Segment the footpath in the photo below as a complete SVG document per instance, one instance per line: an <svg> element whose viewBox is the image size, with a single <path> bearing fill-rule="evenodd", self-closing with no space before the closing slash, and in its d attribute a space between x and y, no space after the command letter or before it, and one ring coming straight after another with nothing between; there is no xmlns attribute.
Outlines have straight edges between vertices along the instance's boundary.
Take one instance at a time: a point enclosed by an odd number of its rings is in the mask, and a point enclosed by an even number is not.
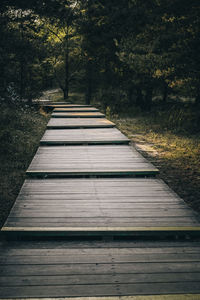
<svg viewBox="0 0 200 300"><path fill-rule="evenodd" d="M58 102L45 102L40 104L54 111L35 155L26 173L27 177L4 225L1 230L4 240L0 245L0 299L52 299L56 298L63 299L95 300L176 299L200 299L200 218L190 207L161 180L157 176L159 171L131 145L130 140L125 136L97 109L90 106Z"/></svg>

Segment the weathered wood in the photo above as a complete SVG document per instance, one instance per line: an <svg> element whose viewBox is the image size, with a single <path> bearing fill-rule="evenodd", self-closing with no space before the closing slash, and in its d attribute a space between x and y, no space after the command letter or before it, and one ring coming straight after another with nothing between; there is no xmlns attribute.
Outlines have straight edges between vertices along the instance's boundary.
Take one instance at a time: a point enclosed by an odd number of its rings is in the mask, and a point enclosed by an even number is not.
<svg viewBox="0 0 200 300"><path fill-rule="evenodd" d="M0 299L48 297L50 300L54 297L68 297L81 297L80 300L101 299L123 300L166 299L171 299L175 300L180 299L198 299L197 294L200 293L200 246L192 242L141 242L137 241L124 244L120 242L102 243L100 248L97 242L74 242L52 242L24 242L10 243L1 246L0 253ZM122 295L131 295L130 297L126 296L121 298ZM140 294L145 298L138 298ZM145 295L152 295L150 299ZM82 298L91 296L93 298ZM109 298L109 296L114 296L114 298ZM137 296L135 299L133 295Z"/></svg>
<svg viewBox="0 0 200 300"><path fill-rule="evenodd" d="M99 110L93 107L70 107L72 108L68 107L61 107L59 108L54 108L53 112L55 113L62 112L98 112Z"/></svg>
<svg viewBox="0 0 200 300"><path fill-rule="evenodd" d="M47 126L48 129L61 129L80 128L104 128L115 127L115 124L112 122L104 118L60 118L51 118Z"/></svg>
<svg viewBox="0 0 200 300"><path fill-rule="evenodd" d="M92 175L101 176L121 176L150 175L154 175L158 173L158 170L144 158L135 150L133 148L126 145L103 145L99 146L62 146L40 147L27 171L28 176L77 176L94 176Z"/></svg>
<svg viewBox="0 0 200 300"><path fill-rule="evenodd" d="M200 294L188 294L190 293L184 294L179 294L175 293L177 294L172 294L168 295L164 294L160 295L149 295L137 296L139 295L133 296L134 295L128 296L109 296L103 297L105 296L95 297L82 297L84 296L78 297L59 297L59 299L60 300L199 300L200 296ZM35 298L28 297L30 298L23 298L23 300L39 300L42 298L38 298L34 297ZM57 300L58 298L50 297L45 297L44 300ZM6 300L16 300L16 298L12 298L8 297L10 298L6 298ZM5 300L5 298L0 298L3 300Z"/></svg>
<svg viewBox="0 0 200 300"><path fill-rule="evenodd" d="M130 285L126 284L122 285L114 284L106 285L108 284L90 285L73 285L55 286L49 285L47 290L47 286L37 286L37 288L32 286L28 287L26 286L9 288L11 287L4 287L0 289L2 297L10 298L14 298L16 294L21 298L42 297L50 297L51 300L53 296L58 298L63 299L59 297L67 297L65 295L69 297L89 297L88 300L93 300L90 297L94 295L99 296L104 296L129 295L150 295L154 294L158 295L171 293L172 294L178 294L182 293L186 294L199 294L200 290L199 286L195 283L191 282L186 282L182 283L159 283L157 286L156 284L157 290L155 290L155 283L135 284ZM193 298L193 296L185 299L200 299L198 298ZM173 298L175 300L182 298ZM163 299L161 295L159 299ZM110 300L109 298L106 299Z"/></svg>
<svg viewBox="0 0 200 300"><path fill-rule="evenodd" d="M66 113L52 113L52 117L55 118L105 118L105 115L99 112L70 112L72 113L68 112L69 113L65 112Z"/></svg>
<svg viewBox="0 0 200 300"><path fill-rule="evenodd" d="M66 105L62 106L60 106L61 104L65 104L64 102L62 103L58 102L60 103L56 102L58 103L54 102L56 103L52 103L50 104L59 105L59 107L60 108L87 108L92 106L90 105L76 104L71 104L73 103L67 104L66 102Z"/></svg>
<svg viewBox="0 0 200 300"><path fill-rule="evenodd" d="M46 130L40 142L41 145L71 145L92 144L129 144L130 140L117 129L115 128L101 128L95 129L91 128L89 129L68 129Z"/></svg>
<svg viewBox="0 0 200 300"><path fill-rule="evenodd" d="M183 233L200 232L200 225L198 216L165 184L161 180L153 179L140 179L128 178L102 179L64 179L26 180L6 222L2 230L7 233L12 232L39 232L44 235L48 232L59 234L79 234L83 235L92 234L100 235L108 233L114 235L125 234L145 234L154 235L161 232L181 232Z"/></svg>

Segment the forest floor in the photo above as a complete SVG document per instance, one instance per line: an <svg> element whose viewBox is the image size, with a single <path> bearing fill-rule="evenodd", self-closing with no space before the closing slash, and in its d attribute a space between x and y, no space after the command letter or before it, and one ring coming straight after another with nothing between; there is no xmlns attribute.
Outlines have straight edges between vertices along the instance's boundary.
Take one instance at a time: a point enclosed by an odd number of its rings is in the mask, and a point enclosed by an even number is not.
<svg viewBox="0 0 200 300"><path fill-rule="evenodd" d="M137 115L131 118L121 118L117 117L111 118L117 125L120 130L130 138L137 149L144 156L148 158L160 171L159 177L165 181L179 196L183 198L186 203L195 210L200 212L200 135L198 134L190 135L192 134L184 134L176 133L171 130L163 129L161 123L155 122L152 118L150 114L143 117Z"/></svg>
<svg viewBox="0 0 200 300"><path fill-rule="evenodd" d="M37 107L22 106L18 105L2 105L0 119L0 139L1 143L0 152L0 163L1 167L0 178L0 229L7 217L11 208L15 201L21 187L25 179L25 172L29 165L38 147L41 137L45 130L49 115Z"/></svg>

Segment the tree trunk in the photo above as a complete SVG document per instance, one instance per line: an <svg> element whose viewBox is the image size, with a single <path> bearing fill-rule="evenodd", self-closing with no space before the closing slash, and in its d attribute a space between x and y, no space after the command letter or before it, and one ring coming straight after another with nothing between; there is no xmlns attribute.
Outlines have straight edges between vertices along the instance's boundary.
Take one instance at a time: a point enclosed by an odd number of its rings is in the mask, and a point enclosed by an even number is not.
<svg viewBox="0 0 200 300"><path fill-rule="evenodd" d="M168 92L168 86L164 81L163 95L162 102L165 103L167 102Z"/></svg>
<svg viewBox="0 0 200 300"><path fill-rule="evenodd" d="M86 88L85 101L86 105L90 105L92 96L92 73L91 75L92 71L91 64L90 60L88 60L86 68Z"/></svg>
<svg viewBox="0 0 200 300"><path fill-rule="evenodd" d="M22 56L20 59L20 93L19 91L20 96L20 100L22 100L24 97L25 88L24 83L24 61Z"/></svg>
<svg viewBox="0 0 200 300"><path fill-rule="evenodd" d="M130 105L134 104L133 103L132 99L133 101L133 96L134 88L132 85L130 88L129 86L128 95L128 100Z"/></svg>
<svg viewBox="0 0 200 300"><path fill-rule="evenodd" d="M152 105L152 101L153 91L152 87L148 87L146 91L145 100L145 104L144 109L147 111L151 111Z"/></svg>
<svg viewBox="0 0 200 300"><path fill-rule="evenodd" d="M64 90L63 89L64 100L68 99L68 90L66 90L66 86Z"/></svg>
<svg viewBox="0 0 200 300"><path fill-rule="evenodd" d="M135 102L136 106L140 107L141 109L143 106L143 97L141 89L138 87L136 89L136 101Z"/></svg>
<svg viewBox="0 0 200 300"><path fill-rule="evenodd" d="M69 40L68 33L68 29L67 31L66 42L66 46L65 61L65 80L64 95L64 99L68 99L69 95L69 48L68 41L69 43L68 38Z"/></svg>
<svg viewBox="0 0 200 300"><path fill-rule="evenodd" d="M197 92L195 100L195 104L196 106L200 106L200 88L197 88Z"/></svg>

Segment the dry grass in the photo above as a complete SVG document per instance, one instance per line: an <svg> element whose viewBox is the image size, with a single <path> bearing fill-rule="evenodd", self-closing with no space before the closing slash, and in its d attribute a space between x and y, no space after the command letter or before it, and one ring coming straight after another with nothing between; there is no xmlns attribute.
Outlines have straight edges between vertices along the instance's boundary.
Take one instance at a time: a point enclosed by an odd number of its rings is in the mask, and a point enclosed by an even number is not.
<svg viewBox="0 0 200 300"><path fill-rule="evenodd" d="M168 130L163 130L161 125L159 128L157 123L153 122L151 118L145 117L145 121L142 117L135 117L133 118L122 118L124 119L114 118L113 120L121 131L127 135L136 145L139 149L144 150L144 145L147 145L146 149L146 153L142 151L160 170L160 177L172 187L186 202L196 210L200 211L200 137L198 134L194 135L181 135L177 133L174 133Z"/></svg>

